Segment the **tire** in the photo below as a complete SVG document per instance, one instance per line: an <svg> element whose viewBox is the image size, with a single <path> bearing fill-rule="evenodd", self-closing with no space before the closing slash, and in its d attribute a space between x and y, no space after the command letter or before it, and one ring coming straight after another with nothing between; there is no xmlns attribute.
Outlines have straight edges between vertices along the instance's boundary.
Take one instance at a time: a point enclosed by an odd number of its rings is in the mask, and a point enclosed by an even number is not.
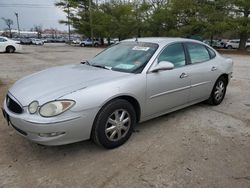
<svg viewBox="0 0 250 188"><path fill-rule="evenodd" d="M12 46L7 46L6 48L6 52L9 53L14 53L15 52L15 48Z"/></svg>
<svg viewBox="0 0 250 188"><path fill-rule="evenodd" d="M85 44L83 43L80 44L81 47L85 47Z"/></svg>
<svg viewBox="0 0 250 188"><path fill-rule="evenodd" d="M134 126L136 122L136 115L135 111L133 107L130 103L125 100L121 99L116 99L106 104L99 112L95 120L93 127L91 136L93 141L97 144L102 146L107 149L112 149L118 147L126 142L130 137L133 131Z"/></svg>
<svg viewBox="0 0 250 188"><path fill-rule="evenodd" d="M246 46L246 50L249 51L250 51L250 46Z"/></svg>
<svg viewBox="0 0 250 188"><path fill-rule="evenodd" d="M226 48L228 49L232 49L234 48L230 45Z"/></svg>
<svg viewBox="0 0 250 188"><path fill-rule="evenodd" d="M96 44L95 42L94 47L98 47L99 46L97 42Z"/></svg>
<svg viewBox="0 0 250 188"><path fill-rule="evenodd" d="M206 101L211 105L219 105L223 100L226 93L227 86L227 82L225 78L226 77L219 77L214 86L209 99Z"/></svg>

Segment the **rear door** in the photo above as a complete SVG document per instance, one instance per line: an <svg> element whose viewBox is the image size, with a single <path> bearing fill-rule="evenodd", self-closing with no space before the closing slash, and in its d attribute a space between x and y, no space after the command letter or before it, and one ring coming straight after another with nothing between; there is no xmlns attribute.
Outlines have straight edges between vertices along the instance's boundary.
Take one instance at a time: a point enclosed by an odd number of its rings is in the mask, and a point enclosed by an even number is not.
<svg viewBox="0 0 250 188"><path fill-rule="evenodd" d="M189 100L190 102L201 99L205 98L209 98L211 92L214 84L219 75L219 71L217 69L217 64L215 60L216 55L213 50L209 48L202 44L190 42L186 42L185 46L188 56L189 65L187 67L187 72L190 77L191 81L191 86Z"/></svg>

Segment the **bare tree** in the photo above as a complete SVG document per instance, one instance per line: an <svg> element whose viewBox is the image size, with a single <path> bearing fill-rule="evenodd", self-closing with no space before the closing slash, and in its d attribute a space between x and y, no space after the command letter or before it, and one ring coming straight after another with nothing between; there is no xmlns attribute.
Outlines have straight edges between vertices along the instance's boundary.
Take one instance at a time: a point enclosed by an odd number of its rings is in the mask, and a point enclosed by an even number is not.
<svg viewBox="0 0 250 188"><path fill-rule="evenodd" d="M13 24L13 20L2 17L2 21L3 19L8 28L9 32L9 37L12 38L11 27Z"/></svg>
<svg viewBox="0 0 250 188"><path fill-rule="evenodd" d="M42 25L35 25L33 30L37 32L37 37L40 38L41 38L42 34Z"/></svg>

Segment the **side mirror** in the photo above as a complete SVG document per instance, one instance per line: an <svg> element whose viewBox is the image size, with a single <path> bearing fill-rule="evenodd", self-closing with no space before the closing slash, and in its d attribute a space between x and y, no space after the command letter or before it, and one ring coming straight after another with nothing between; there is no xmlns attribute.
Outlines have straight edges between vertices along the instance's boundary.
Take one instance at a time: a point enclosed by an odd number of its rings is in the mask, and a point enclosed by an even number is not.
<svg viewBox="0 0 250 188"><path fill-rule="evenodd" d="M166 70L172 70L174 68L174 64L170 62L166 61L163 61L159 62L156 66L151 69L151 72L156 72Z"/></svg>
<svg viewBox="0 0 250 188"><path fill-rule="evenodd" d="M88 64L90 63L86 60L84 60L79 63L84 64L90 65Z"/></svg>

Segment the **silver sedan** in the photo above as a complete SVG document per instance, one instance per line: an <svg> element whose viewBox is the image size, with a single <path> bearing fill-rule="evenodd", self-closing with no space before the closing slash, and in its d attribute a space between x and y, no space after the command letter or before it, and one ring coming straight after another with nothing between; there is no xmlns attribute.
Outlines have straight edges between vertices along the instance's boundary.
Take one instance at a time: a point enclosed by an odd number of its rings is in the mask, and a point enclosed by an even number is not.
<svg viewBox="0 0 250 188"><path fill-rule="evenodd" d="M125 40L108 48L90 60L77 64L51 68L26 77L16 82L9 90L3 103L3 113L8 122L19 134L32 141L46 145L60 145L90 139L106 148L115 148L126 142L131 135L136 124L191 105L199 102L206 101L213 106L221 103L225 95L227 86L232 75L233 63L231 59L226 59L208 45L198 41L179 38L138 38Z"/></svg>

